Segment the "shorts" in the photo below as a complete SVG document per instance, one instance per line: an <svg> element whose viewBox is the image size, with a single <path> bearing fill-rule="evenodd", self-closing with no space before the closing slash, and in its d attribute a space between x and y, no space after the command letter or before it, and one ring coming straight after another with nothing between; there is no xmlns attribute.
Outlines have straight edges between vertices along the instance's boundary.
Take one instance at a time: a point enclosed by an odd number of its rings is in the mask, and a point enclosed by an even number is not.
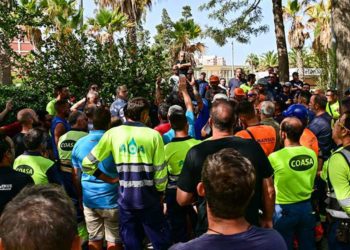
<svg viewBox="0 0 350 250"><path fill-rule="evenodd" d="M114 243L121 243L119 235L119 212L117 208L113 209L95 209L89 208L84 206L84 214L87 228L89 235L89 241L97 241L105 239L107 242Z"/></svg>

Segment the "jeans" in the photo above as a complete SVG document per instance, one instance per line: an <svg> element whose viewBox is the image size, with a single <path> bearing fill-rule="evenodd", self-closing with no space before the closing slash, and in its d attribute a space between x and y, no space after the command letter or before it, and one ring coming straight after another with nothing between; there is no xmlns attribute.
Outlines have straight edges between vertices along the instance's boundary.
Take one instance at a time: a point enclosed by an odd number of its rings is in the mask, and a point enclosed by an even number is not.
<svg viewBox="0 0 350 250"><path fill-rule="evenodd" d="M275 204L274 224L274 228L281 234L285 241L287 245L288 249L293 250L293 240L295 236L298 240L299 250L311 250L316 249L315 245L315 241L314 230L316 223L315 214L314 216L312 206L310 201L303 202L291 204Z"/></svg>
<svg viewBox="0 0 350 250"><path fill-rule="evenodd" d="M166 221L162 210L160 204L155 206L143 209L125 209L120 206L119 209L120 230L120 234L122 241L125 245L125 250L143 250L143 243L142 245L145 233L151 242L155 250L165 250L169 248L171 244L170 234L169 227Z"/></svg>
<svg viewBox="0 0 350 250"><path fill-rule="evenodd" d="M338 226L339 222L340 224L339 220L336 220L331 223L330 223L329 227L328 242L328 246L329 250L349 250L350 248L350 243L346 243L338 242L336 238L336 230Z"/></svg>

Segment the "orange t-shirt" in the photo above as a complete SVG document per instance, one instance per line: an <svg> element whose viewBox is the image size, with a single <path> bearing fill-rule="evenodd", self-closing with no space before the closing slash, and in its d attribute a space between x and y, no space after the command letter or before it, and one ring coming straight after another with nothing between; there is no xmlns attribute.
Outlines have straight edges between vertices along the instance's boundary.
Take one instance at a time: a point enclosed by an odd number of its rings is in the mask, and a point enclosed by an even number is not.
<svg viewBox="0 0 350 250"><path fill-rule="evenodd" d="M236 136L247 139L255 139L260 145L264 151L267 156L268 156L273 152L274 152L276 144L276 133L275 129L271 126L265 125L256 125L258 126L253 126L249 127L245 130L240 131L235 134ZM248 133L250 132L253 136L254 138Z"/></svg>
<svg viewBox="0 0 350 250"><path fill-rule="evenodd" d="M313 150L316 154L317 156L319 153L319 149L318 142L317 138L312 131L307 128L305 128L302 135L300 139L300 143L301 145Z"/></svg>

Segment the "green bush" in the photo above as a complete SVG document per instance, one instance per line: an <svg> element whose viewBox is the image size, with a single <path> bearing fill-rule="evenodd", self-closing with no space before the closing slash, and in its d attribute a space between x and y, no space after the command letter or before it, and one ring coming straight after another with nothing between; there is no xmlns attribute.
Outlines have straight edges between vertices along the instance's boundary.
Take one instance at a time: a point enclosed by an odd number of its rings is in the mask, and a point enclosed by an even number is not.
<svg viewBox="0 0 350 250"><path fill-rule="evenodd" d="M43 89L35 88L28 86L23 85L19 87L12 85L0 85L0 106L1 112L5 107L6 101L12 99L14 107L12 111L6 116L5 120L1 122L1 125L10 123L16 120L16 115L19 110L25 108L31 108L35 110L45 110L47 104L49 100L47 94Z"/></svg>

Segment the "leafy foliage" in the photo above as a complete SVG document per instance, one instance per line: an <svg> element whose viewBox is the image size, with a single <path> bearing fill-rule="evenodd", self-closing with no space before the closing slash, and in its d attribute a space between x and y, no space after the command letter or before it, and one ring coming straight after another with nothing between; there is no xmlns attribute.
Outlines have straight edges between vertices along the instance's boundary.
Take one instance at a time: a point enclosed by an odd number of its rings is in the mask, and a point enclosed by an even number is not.
<svg viewBox="0 0 350 250"><path fill-rule="evenodd" d="M27 108L31 108L35 110L44 110L48 101L47 93L43 89L27 86L16 87L15 85L2 85L0 88L0 108L1 110L5 107L6 101L12 99L14 105L13 110L8 116L4 122L3 120L3 124L11 122L16 120L16 114L20 109Z"/></svg>
<svg viewBox="0 0 350 250"><path fill-rule="evenodd" d="M240 43L248 43L252 34L256 36L269 30L267 25L260 25L263 16L261 7L259 5L262 0L210 0L199 8L202 10L210 10L209 18L217 21L219 25L215 25L208 27L205 33L215 41L218 45L222 46L226 44L229 38L233 38ZM234 19L228 19L231 17L235 14Z"/></svg>

